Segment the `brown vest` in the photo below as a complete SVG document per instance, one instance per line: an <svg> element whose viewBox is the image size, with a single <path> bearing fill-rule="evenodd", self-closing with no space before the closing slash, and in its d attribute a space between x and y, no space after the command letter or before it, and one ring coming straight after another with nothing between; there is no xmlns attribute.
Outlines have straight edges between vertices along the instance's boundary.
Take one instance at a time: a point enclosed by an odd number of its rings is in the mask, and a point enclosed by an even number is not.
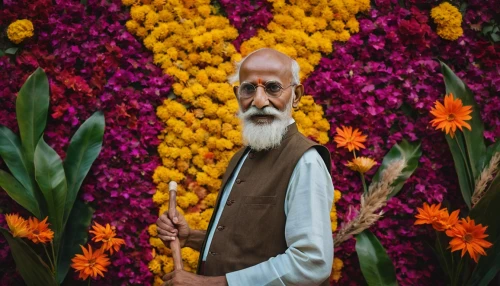
<svg viewBox="0 0 500 286"><path fill-rule="evenodd" d="M295 122L290 126L279 147L271 150L258 152L251 151L244 162L235 181L215 231L204 266L203 275L210 276L219 276L255 265L285 252L288 247L285 240L285 228L286 218L284 210L284 204L289 181L297 162L308 149L314 147L322 157L330 173L331 163L329 151L324 147L313 142L298 132ZM238 151L232 158L224 175L221 190L218 196L214 214L220 207L220 201L225 185L248 148ZM202 255L206 246L206 238L202 248L197 272L200 273ZM213 226L215 216L213 215L208 228L209 231ZM321 285L329 285L328 280Z"/></svg>

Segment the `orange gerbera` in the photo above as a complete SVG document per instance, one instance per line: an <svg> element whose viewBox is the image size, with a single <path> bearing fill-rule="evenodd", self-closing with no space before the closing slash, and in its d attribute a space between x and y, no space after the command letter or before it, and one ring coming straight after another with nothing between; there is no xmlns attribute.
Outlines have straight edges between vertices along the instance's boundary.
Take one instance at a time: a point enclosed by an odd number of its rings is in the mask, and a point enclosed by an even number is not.
<svg viewBox="0 0 500 286"><path fill-rule="evenodd" d="M337 144L337 147L343 147L348 148L349 151L358 150L366 148L362 143L366 141L367 136L362 134L357 128L353 131L352 127L347 126L340 126L343 128L336 128L337 135L335 136L334 140Z"/></svg>
<svg viewBox="0 0 500 286"><path fill-rule="evenodd" d="M448 213L446 209L440 209L442 203L434 204L430 206L426 203L424 203L423 208L417 208L419 213L415 216L417 219L414 224L416 225L425 224L431 224L436 231L441 231L445 230L442 222L448 217Z"/></svg>
<svg viewBox="0 0 500 286"><path fill-rule="evenodd" d="M84 280L90 276L95 279L99 274L102 278L104 276L103 272L107 272L107 266L111 264L106 254L103 253L101 249L97 250L93 252L91 245L88 245L88 249L80 245L84 254L76 254L72 261L71 267L80 272L78 277Z"/></svg>
<svg viewBox="0 0 500 286"><path fill-rule="evenodd" d="M29 227L30 233L28 234L28 238L33 242L37 244L40 243L46 243L52 241L52 240L54 236L54 232L48 227L48 223L46 222L48 218L47 216L43 221L40 221L36 218L29 218Z"/></svg>
<svg viewBox="0 0 500 286"><path fill-rule="evenodd" d="M93 226L93 230L88 231L96 236L91 239L96 242L102 241L103 243L102 247L103 251L109 250L111 255L113 254L113 250L117 252L120 248L120 246L125 244L124 240L116 237L115 228L110 226L111 225L107 223L105 227L96 222L95 222Z"/></svg>
<svg viewBox="0 0 500 286"><path fill-rule="evenodd" d="M5 217L6 220L9 228L14 238L15 237L27 237L29 233L29 230L27 221L23 218L18 215L20 214L6 214Z"/></svg>
<svg viewBox="0 0 500 286"><path fill-rule="evenodd" d="M466 127L467 129L471 130L471 126L465 121L473 118L468 114L472 113L472 106L463 106L461 98L455 100L452 93L448 94L450 95L445 96L444 102L444 106L438 101L435 102L435 107L429 112L437 118L431 120L432 126L436 126L436 130L437 129L445 130L446 134L450 134L453 139L457 127L462 131L463 131L462 127Z"/></svg>
<svg viewBox="0 0 500 286"><path fill-rule="evenodd" d="M488 248L492 246L492 244L484 239L490 235L485 234L487 227L480 224L476 225L474 220L472 220L468 217L465 219L461 219L461 221L454 227L446 231L447 236L454 238L449 243L452 252L459 250L462 250L461 256L463 257L467 250L471 258L473 258L476 263L478 262L479 255L487 255L483 248Z"/></svg>
<svg viewBox="0 0 500 286"><path fill-rule="evenodd" d="M359 172L363 174L370 170L376 163L377 162L372 159L367 157L357 157L350 161L346 164L345 165L351 169L351 170Z"/></svg>
<svg viewBox="0 0 500 286"><path fill-rule="evenodd" d="M440 221L438 223L441 225L440 230L446 230L450 229L455 226L458 222L459 221L458 217L460 210L456 210L452 212L452 213L448 215L448 211L445 209L443 210L444 214Z"/></svg>

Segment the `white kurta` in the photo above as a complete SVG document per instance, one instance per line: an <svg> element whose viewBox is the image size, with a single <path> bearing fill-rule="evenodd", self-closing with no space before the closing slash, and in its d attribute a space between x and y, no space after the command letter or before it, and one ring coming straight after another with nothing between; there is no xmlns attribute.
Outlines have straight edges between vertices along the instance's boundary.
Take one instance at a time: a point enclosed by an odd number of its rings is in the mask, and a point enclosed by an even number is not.
<svg viewBox="0 0 500 286"><path fill-rule="evenodd" d="M315 149L311 148L303 154L294 169L288 187L284 207L286 217L285 236L288 247L285 253L248 268L225 274L229 285L251 286L264 285L317 285L327 279L332 269L333 257L333 243L330 218L330 211L332 206L334 191L331 177L320 155ZM248 154L247 152L243 157L228 181L221 199L220 206L225 205L235 180ZM208 232L207 242L203 256L203 261L205 261L217 225L223 210L221 206L216 214L213 226Z"/></svg>

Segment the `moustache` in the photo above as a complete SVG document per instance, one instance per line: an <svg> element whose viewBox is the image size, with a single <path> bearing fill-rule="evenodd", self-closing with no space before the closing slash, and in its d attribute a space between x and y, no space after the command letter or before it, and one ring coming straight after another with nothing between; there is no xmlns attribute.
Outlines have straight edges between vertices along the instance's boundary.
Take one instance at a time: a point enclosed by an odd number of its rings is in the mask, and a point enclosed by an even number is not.
<svg viewBox="0 0 500 286"><path fill-rule="evenodd" d="M247 119L253 116L265 115L280 116L284 113L275 108L270 106L260 109L254 106L252 106L246 111L241 113L242 119Z"/></svg>

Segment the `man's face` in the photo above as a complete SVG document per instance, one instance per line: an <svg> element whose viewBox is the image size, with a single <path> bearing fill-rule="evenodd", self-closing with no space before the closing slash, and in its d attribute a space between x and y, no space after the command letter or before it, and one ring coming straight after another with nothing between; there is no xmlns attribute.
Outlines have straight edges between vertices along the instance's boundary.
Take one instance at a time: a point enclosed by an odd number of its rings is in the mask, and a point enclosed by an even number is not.
<svg viewBox="0 0 500 286"><path fill-rule="evenodd" d="M242 98L237 95L242 112L246 112L251 106L255 106L258 110L267 107L272 107L282 112L285 111L287 105L292 99L292 91L296 86L290 86L292 82L291 65L290 60L284 57L279 57L271 53L263 52L251 55L242 65L239 74L240 84L246 82L256 85L261 84L257 89L255 95L249 98ZM271 81L278 83L285 88L282 92L281 96L275 98L268 96L262 86ZM271 115L255 115L249 119L256 124L270 124L277 118Z"/></svg>
<svg viewBox="0 0 500 286"><path fill-rule="evenodd" d="M280 145L282 139L286 132L291 120L291 115L292 107L297 105L303 92L303 88L300 84L297 89L295 85L291 86L292 81L291 62L290 58L273 50L266 49L257 52L248 57L241 66L239 75L240 85L244 83L250 83L257 87L254 93L249 96L239 96L237 86L234 90L240 105L239 117L243 120L243 138L247 145L257 151L272 149ZM270 82L278 84L284 88L279 96L269 96L264 89L265 85L271 86ZM270 93L273 89L269 88ZM297 94L293 93L294 89Z"/></svg>

